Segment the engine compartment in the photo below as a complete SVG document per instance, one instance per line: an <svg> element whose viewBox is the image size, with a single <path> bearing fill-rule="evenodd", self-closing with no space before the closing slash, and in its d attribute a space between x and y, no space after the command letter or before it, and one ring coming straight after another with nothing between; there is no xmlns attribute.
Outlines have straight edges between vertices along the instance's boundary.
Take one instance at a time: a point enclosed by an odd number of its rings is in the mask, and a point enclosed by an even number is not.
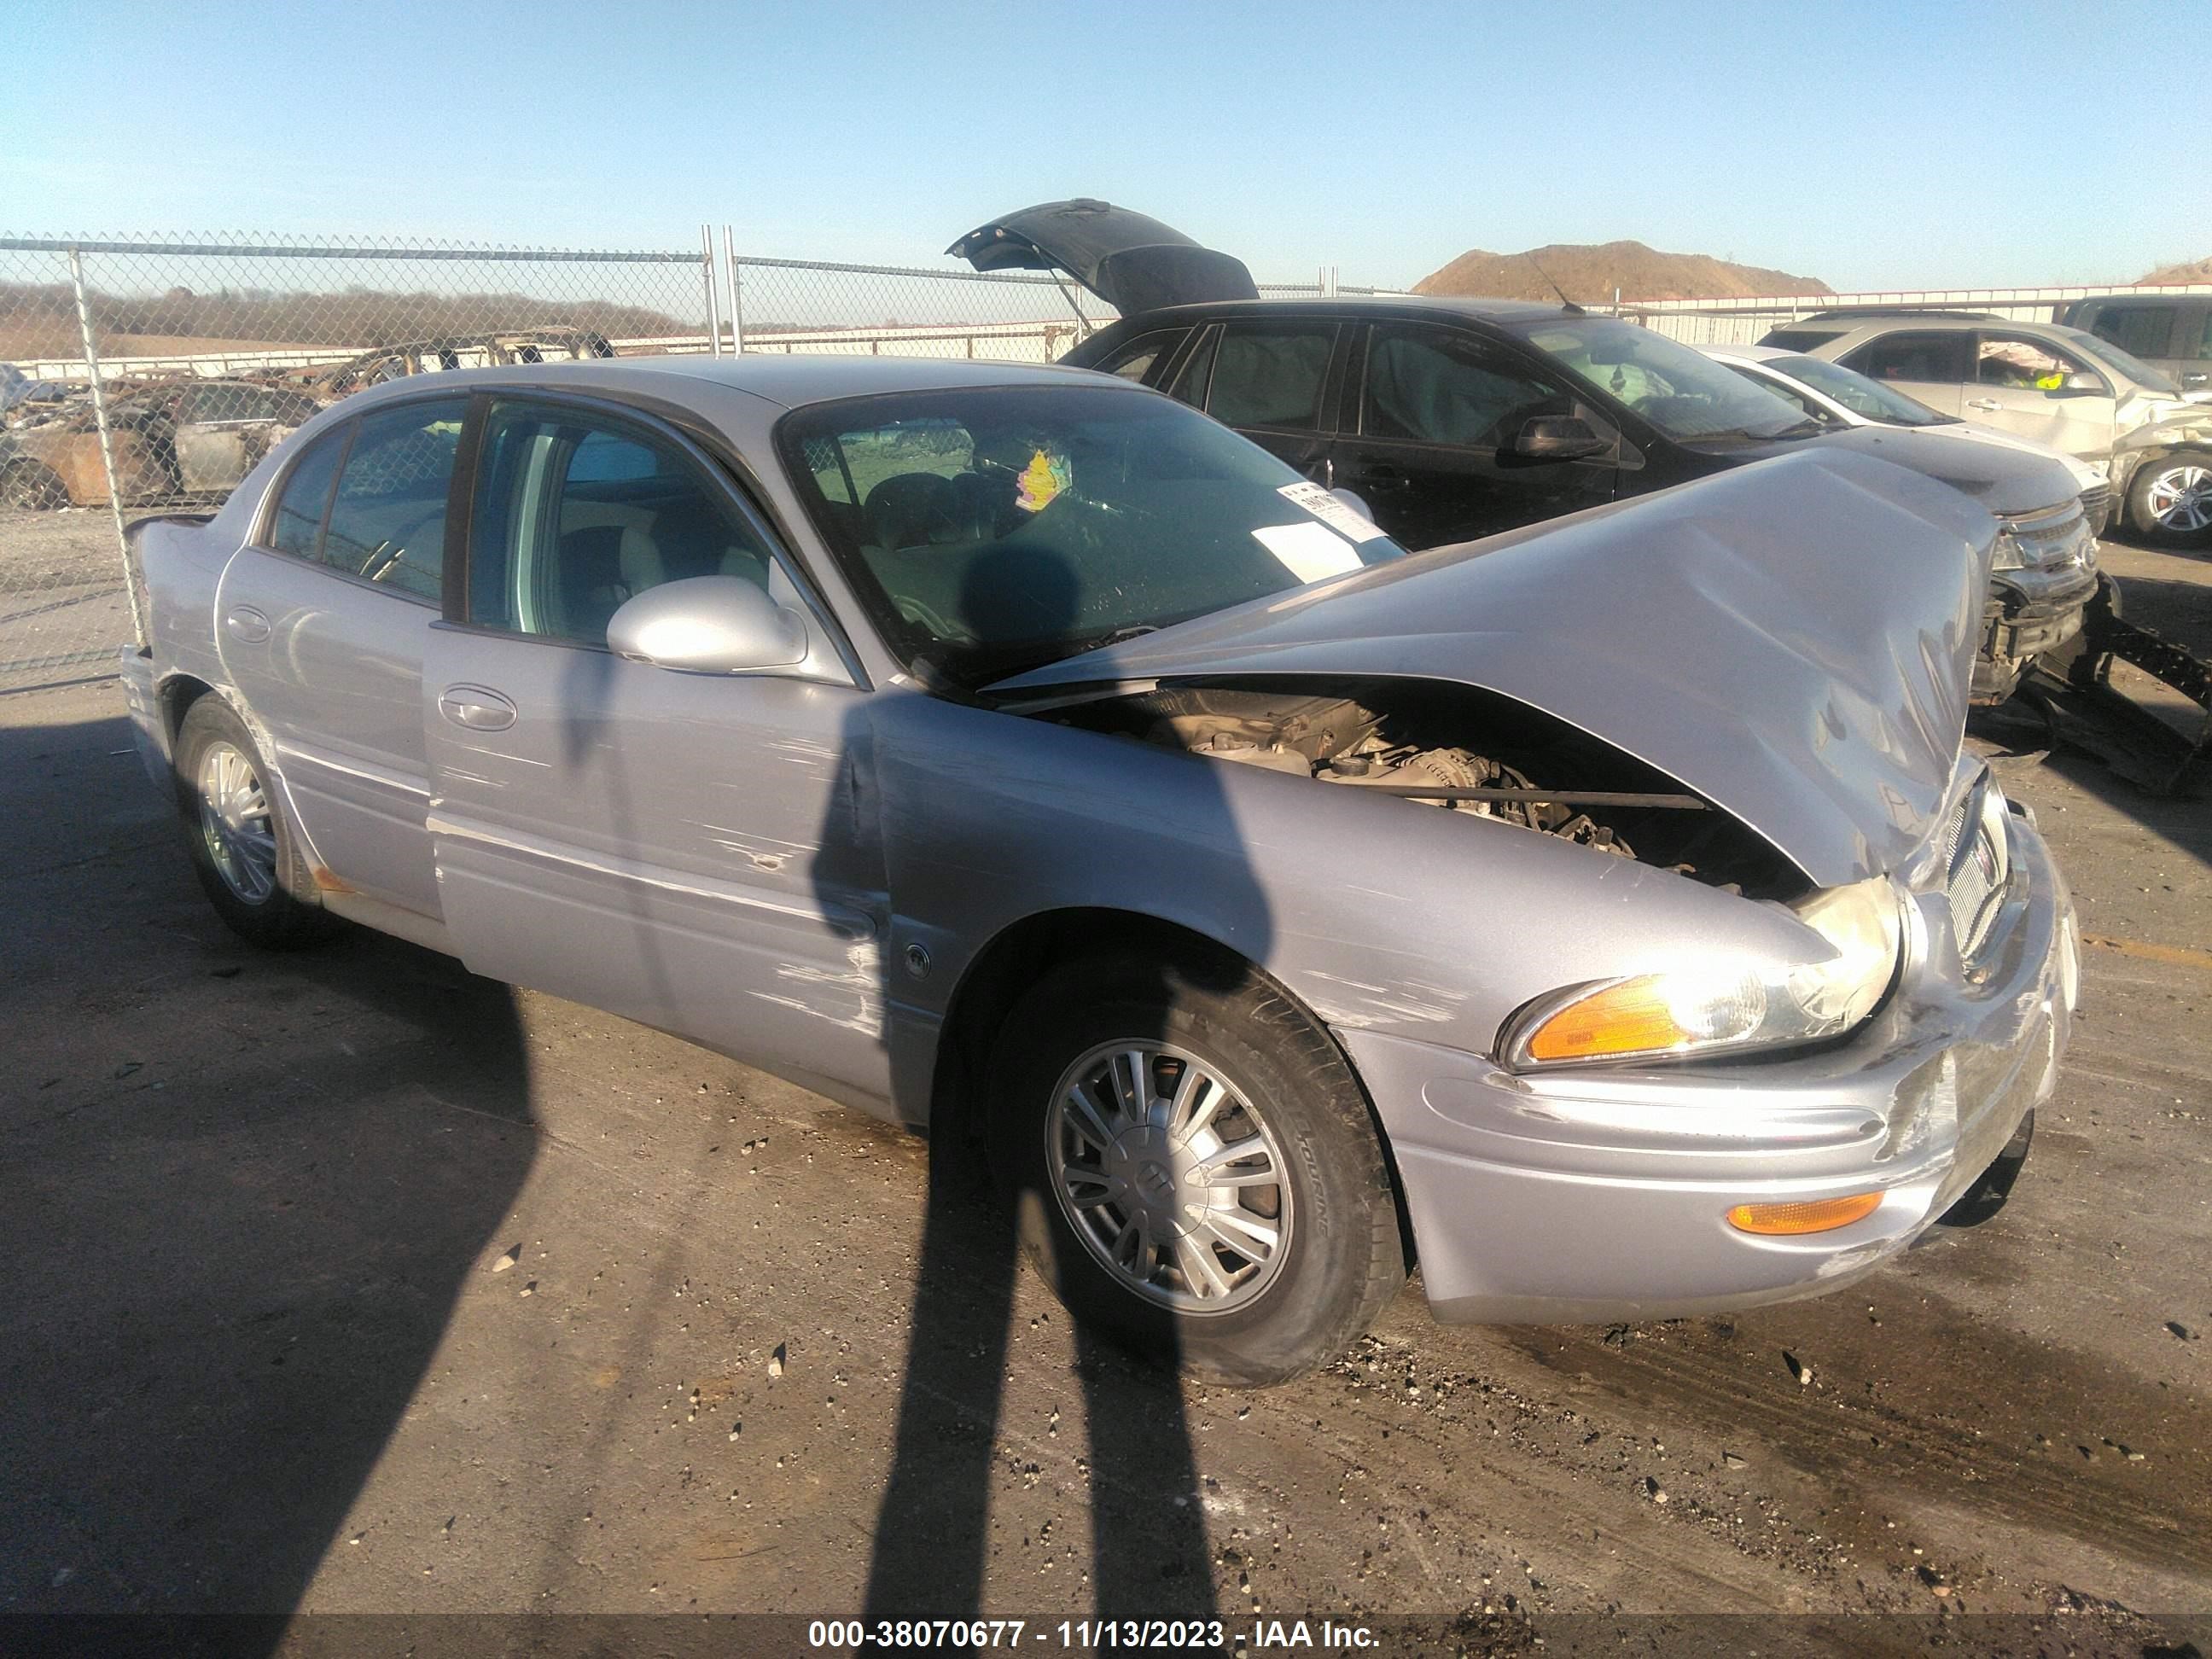
<svg viewBox="0 0 2212 1659"><path fill-rule="evenodd" d="M1339 787L1373 788L1436 810L1455 811L1556 836L1602 854L1637 860L1753 897L1794 897L1806 890L1804 877L1769 843L1731 815L1686 791L1674 780L1585 732L1514 700L1468 687L1415 680L1269 685L1239 683L1180 682L1055 708L1042 717L1231 763L1255 766ZM1644 798L1630 803L1577 801L1583 793Z"/></svg>

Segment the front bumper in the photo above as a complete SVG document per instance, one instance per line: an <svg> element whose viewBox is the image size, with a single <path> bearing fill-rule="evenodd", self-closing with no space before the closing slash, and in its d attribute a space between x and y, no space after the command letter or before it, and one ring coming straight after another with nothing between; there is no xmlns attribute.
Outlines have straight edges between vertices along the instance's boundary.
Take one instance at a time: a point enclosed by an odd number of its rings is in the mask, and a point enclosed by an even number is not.
<svg viewBox="0 0 2212 1659"><path fill-rule="evenodd" d="M1984 632L1973 665L1969 702L1980 706L1995 705L2009 697L2033 659L2063 647L2083 630L2087 606L2097 592L2099 578L2094 563L2051 571L2007 571L1994 580L1984 620Z"/></svg>
<svg viewBox="0 0 2212 1659"><path fill-rule="evenodd" d="M1929 899L1898 989L1864 1029L1838 1047L1759 1061L1508 1074L1484 1057L1355 1030L1340 1033L1389 1133L1432 1312L1443 1322L1606 1322L1701 1314L1822 1293L1867 1273L1930 1225L1999 1154L2027 1111L2050 1095L2069 1033L2078 981L2078 935L2069 894L2039 833L2014 807L2009 890L1972 970L1962 970L1938 924L1942 897ZM1736 1231L1723 1218L1735 1204L1799 1201L1879 1190L1883 1200L1871 1215L1841 1230L1803 1237L1759 1237Z"/></svg>

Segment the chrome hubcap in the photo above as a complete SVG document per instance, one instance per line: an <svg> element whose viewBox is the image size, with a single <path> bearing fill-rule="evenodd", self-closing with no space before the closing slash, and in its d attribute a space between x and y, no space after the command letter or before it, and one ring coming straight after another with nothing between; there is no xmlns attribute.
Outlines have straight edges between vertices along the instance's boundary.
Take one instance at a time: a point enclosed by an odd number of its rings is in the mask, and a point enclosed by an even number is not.
<svg viewBox="0 0 2212 1659"><path fill-rule="evenodd" d="M1285 1158L1273 1132L1244 1093L1196 1057L1168 1044L1125 1040L1097 1046L1077 1060L1060 1078L1048 1124L1048 1157L1053 1187L1064 1214L1091 1253L1128 1289L1155 1304L1192 1314L1220 1314L1247 1305L1265 1291L1286 1259L1294 1217Z"/></svg>
<svg viewBox="0 0 2212 1659"><path fill-rule="evenodd" d="M2146 488L2146 501L2153 516L2162 528L2173 532L2195 532L2212 525L2212 468L2192 464L2168 469L2154 477Z"/></svg>
<svg viewBox="0 0 2212 1659"><path fill-rule="evenodd" d="M201 758L197 781L201 832L214 866L228 887L242 901L257 904L267 899L275 889L276 844L266 793L250 758L233 744L221 740L210 745Z"/></svg>

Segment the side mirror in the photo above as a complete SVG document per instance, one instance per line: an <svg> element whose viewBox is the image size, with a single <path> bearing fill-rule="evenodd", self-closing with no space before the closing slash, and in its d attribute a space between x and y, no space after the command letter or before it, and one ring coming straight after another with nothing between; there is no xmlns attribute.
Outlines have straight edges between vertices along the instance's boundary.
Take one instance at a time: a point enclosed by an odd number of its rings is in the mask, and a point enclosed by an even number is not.
<svg viewBox="0 0 2212 1659"><path fill-rule="evenodd" d="M2057 395L2070 395L2100 394L2106 389L2100 377L2091 373L2076 371L2065 374L2055 391Z"/></svg>
<svg viewBox="0 0 2212 1659"><path fill-rule="evenodd" d="M1597 432L1585 419L1577 416L1540 416L1529 418L1515 435L1508 452L1521 459L1542 462L1560 462L1589 459L1608 453L1613 440Z"/></svg>
<svg viewBox="0 0 2212 1659"><path fill-rule="evenodd" d="M683 579L653 586L623 603L607 624L608 645L617 654L678 672L726 674L798 665L807 654L807 629L800 615L775 603L761 587L739 577L717 574Z"/></svg>
<svg viewBox="0 0 2212 1659"><path fill-rule="evenodd" d="M2202 389L2212 385L2212 374L2199 370L2184 371L2179 377L2179 384L2185 389Z"/></svg>

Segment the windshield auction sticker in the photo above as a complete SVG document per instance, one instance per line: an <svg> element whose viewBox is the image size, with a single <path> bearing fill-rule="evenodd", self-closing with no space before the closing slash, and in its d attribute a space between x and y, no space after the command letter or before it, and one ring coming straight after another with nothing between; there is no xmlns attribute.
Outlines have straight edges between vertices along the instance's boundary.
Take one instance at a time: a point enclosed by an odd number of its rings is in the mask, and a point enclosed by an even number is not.
<svg viewBox="0 0 2212 1659"><path fill-rule="evenodd" d="M1309 481L1279 487L1279 493L1356 544L1383 537L1387 532L1329 491Z"/></svg>
<svg viewBox="0 0 2212 1659"><path fill-rule="evenodd" d="M1356 549L1325 526L1305 521L1284 526L1255 527L1250 533L1304 585L1358 568L1362 562Z"/></svg>

